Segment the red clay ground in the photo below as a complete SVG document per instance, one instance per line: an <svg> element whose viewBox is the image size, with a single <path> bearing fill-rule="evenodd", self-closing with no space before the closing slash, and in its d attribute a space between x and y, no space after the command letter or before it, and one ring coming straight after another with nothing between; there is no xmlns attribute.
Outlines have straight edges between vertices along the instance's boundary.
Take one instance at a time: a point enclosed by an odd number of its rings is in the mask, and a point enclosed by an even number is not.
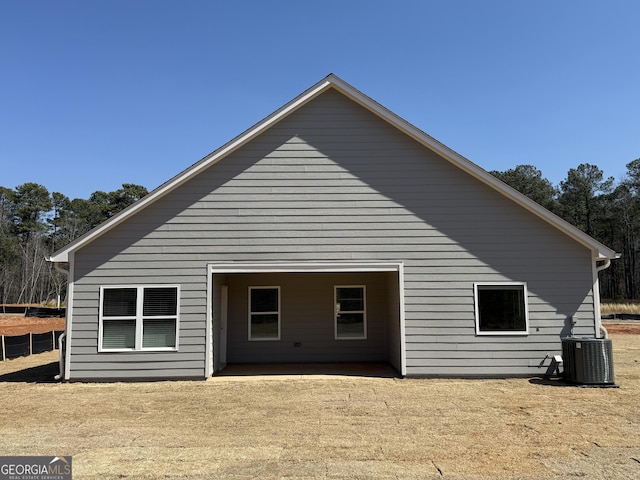
<svg viewBox="0 0 640 480"><path fill-rule="evenodd" d="M53 331L64 331L66 318L48 318L26 317L19 315L8 315L0 314L0 335L11 336L17 336L32 333L38 334Z"/></svg>
<svg viewBox="0 0 640 480"><path fill-rule="evenodd" d="M620 334L640 334L640 323L604 323L605 327L609 333Z"/></svg>

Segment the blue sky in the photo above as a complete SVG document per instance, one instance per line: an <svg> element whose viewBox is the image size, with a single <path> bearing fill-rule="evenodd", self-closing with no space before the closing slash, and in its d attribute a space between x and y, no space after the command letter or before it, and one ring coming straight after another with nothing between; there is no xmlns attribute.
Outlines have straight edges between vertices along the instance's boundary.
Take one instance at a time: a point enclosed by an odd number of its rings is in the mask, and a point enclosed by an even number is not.
<svg viewBox="0 0 640 480"><path fill-rule="evenodd" d="M626 173L626 164L640 156L640 1L595 1L431 0L397 1L360 0L286 1L167 1L153 0L65 1L7 0L0 3L0 186L11 188L32 181L71 197L87 198L94 190L113 191L123 183L142 184L151 190L228 141L332 72L386 107L487 170L506 170L520 164L534 164L556 185L581 163L593 163L618 180Z"/></svg>

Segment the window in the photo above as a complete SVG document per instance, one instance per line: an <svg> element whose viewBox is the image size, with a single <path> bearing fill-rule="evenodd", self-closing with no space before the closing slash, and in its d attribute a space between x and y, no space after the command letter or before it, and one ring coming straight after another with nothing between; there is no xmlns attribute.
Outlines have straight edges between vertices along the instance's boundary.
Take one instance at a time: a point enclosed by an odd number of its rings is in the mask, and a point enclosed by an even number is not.
<svg viewBox="0 0 640 480"><path fill-rule="evenodd" d="M99 346L99 351L162 350L177 350L178 324L178 286L135 286L133 287L101 287Z"/></svg>
<svg viewBox="0 0 640 480"><path fill-rule="evenodd" d="M474 285L476 316L476 334L481 335L485 334L500 335L507 335L528 334L528 312L527 291L525 283L484 283Z"/></svg>
<svg viewBox="0 0 640 480"><path fill-rule="evenodd" d="M365 286L335 286L335 339L366 339L366 315Z"/></svg>
<svg viewBox="0 0 640 480"><path fill-rule="evenodd" d="M249 340L280 340L280 287L249 287L249 315L248 336Z"/></svg>

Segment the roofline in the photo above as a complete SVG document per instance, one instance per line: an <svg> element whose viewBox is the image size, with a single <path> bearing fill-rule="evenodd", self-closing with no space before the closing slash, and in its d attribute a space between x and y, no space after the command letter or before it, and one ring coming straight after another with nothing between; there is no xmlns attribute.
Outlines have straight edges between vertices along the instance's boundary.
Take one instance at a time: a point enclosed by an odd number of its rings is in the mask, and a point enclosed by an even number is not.
<svg viewBox="0 0 640 480"><path fill-rule="evenodd" d="M47 260L53 262L67 262L69 253L78 249L89 243L95 238L110 230L137 212L178 187L209 167L250 141L272 125L330 87L330 75L324 79L308 89L293 100L283 106L221 147L206 156L161 185L145 196L120 212L51 255Z"/></svg>
<svg viewBox="0 0 640 480"><path fill-rule="evenodd" d="M475 177L562 231L580 243L591 249L594 254L594 259L620 258L620 254L616 252L542 206L517 190L505 183L474 163L376 102L334 75L335 84L341 92L364 106L404 132L420 143L446 159L469 174Z"/></svg>
<svg viewBox="0 0 640 480"><path fill-rule="evenodd" d="M619 258L619 254L546 209L464 157L378 103L335 75L332 73L280 108L221 147L203 158L157 188L141 199L53 254L47 260L53 262L68 262L69 254L81 248L144 208L191 179L247 143L273 125L328 89L333 88L362 106L400 130L421 144L443 157L451 163L502 194L560 230L572 238L591 250L594 260Z"/></svg>

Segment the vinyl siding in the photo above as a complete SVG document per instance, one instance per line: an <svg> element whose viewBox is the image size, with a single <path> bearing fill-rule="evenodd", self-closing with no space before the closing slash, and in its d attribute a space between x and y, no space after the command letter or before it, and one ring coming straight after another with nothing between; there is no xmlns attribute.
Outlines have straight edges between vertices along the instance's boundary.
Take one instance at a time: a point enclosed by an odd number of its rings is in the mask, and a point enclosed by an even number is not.
<svg viewBox="0 0 640 480"><path fill-rule="evenodd" d="M219 262L314 261L403 261L405 266L405 302L407 373L411 375L490 375L539 374L545 354L560 353L560 335L567 332L567 317L577 316L576 334L594 334L591 253L586 248L416 142L332 89L295 111L254 140L76 252L71 376L79 378L106 376L204 376L207 298L206 264ZM180 351L164 353L97 354L97 326L99 286L119 284L180 283L181 287ZM489 281L528 282L530 333L527 337L476 337L472 283ZM395 345L386 355L398 359ZM135 369L136 362L151 367ZM120 362L133 368L116 368Z"/></svg>

